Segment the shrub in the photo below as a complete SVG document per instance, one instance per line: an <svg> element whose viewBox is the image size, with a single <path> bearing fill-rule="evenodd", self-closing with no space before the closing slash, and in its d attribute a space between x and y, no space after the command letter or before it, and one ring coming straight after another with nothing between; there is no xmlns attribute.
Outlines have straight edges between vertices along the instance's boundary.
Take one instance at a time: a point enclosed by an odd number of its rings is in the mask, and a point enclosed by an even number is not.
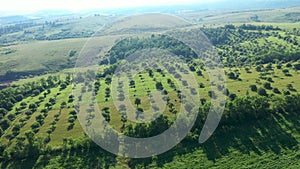
<svg viewBox="0 0 300 169"><path fill-rule="evenodd" d="M264 83L265 90L266 89L271 90L272 88L270 83L268 82Z"/></svg>
<svg viewBox="0 0 300 169"><path fill-rule="evenodd" d="M2 108L0 108L0 113L3 117L4 116L6 115L8 111L6 109Z"/></svg>
<svg viewBox="0 0 300 169"><path fill-rule="evenodd" d="M206 102L206 99L205 98L201 98L200 101L203 106Z"/></svg>
<svg viewBox="0 0 300 169"><path fill-rule="evenodd" d="M270 76L269 78L268 76L267 81L272 82L274 82L272 78Z"/></svg>
<svg viewBox="0 0 300 169"><path fill-rule="evenodd" d="M256 92L257 92L257 86L253 84L254 85L250 85L250 87L251 91Z"/></svg>
<svg viewBox="0 0 300 169"><path fill-rule="evenodd" d="M273 92L277 94L281 94L280 90L277 88L273 88Z"/></svg>
<svg viewBox="0 0 300 169"><path fill-rule="evenodd" d="M259 95L264 96L268 96L268 95L265 89L263 88L259 88L257 92Z"/></svg>
<svg viewBox="0 0 300 169"><path fill-rule="evenodd" d="M72 110L72 112L71 110L69 114L74 115L76 115L77 114L75 110Z"/></svg>
<svg viewBox="0 0 300 169"><path fill-rule="evenodd" d="M37 88L36 90L32 91L33 95L36 96L40 94L40 92Z"/></svg>
<svg viewBox="0 0 300 169"><path fill-rule="evenodd" d="M13 133L15 133L17 135L19 132L21 128L21 125L20 124L16 124L12 129Z"/></svg>
<svg viewBox="0 0 300 169"><path fill-rule="evenodd" d="M2 130L6 130L8 127L9 129L10 123L8 119L2 119L0 122L0 128L1 126Z"/></svg>
<svg viewBox="0 0 300 169"><path fill-rule="evenodd" d="M228 78L234 80L238 79L238 75L234 74L236 73L231 72L229 73L228 74Z"/></svg>
<svg viewBox="0 0 300 169"><path fill-rule="evenodd" d="M281 69L283 67L279 64L275 67L277 67L277 69Z"/></svg>
<svg viewBox="0 0 300 169"><path fill-rule="evenodd" d="M36 122L34 122L31 126L31 127L33 130L39 128L40 127L40 123Z"/></svg>
<svg viewBox="0 0 300 169"><path fill-rule="evenodd" d="M33 112L29 110L24 113L28 116L29 116L33 114Z"/></svg>
<svg viewBox="0 0 300 169"><path fill-rule="evenodd" d="M292 66L292 64L291 63L287 63L286 66L287 68L291 68Z"/></svg>
<svg viewBox="0 0 300 169"><path fill-rule="evenodd" d="M156 89L159 90L163 90L164 89L162 83L161 82L157 82L156 85Z"/></svg>
<svg viewBox="0 0 300 169"><path fill-rule="evenodd" d="M201 70L199 70L196 72L198 76L202 76L203 75Z"/></svg>
<svg viewBox="0 0 300 169"><path fill-rule="evenodd" d="M294 64L294 69L296 70L300 70L300 63L296 63L298 64Z"/></svg>
<svg viewBox="0 0 300 169"><path fill-rule="evenodd" d="M13 121L15 119L16 115L14 114L10 114L6 117L11 121Z"/></svg>
<svg viewBox="0 0 300 169"><path fill-rule="evenodd" d="M27 104L26 102L21 102L20 105L22 109L26 108Z"/></svg>
<svg viewBox="0 0 300 169"><path fill-rule="evenodd" d="M288 91L284 91L283 94L285 95L289 95L292 94Z"/></svg>
<svg viewBox="0 0 300 169"><path fill-rule="evenodd" d="M202 83L200 83L199 86L201 88L205 88L205 85Z"/></svg>
<svg viewBox="0 0 300 169"><path fill-rule="evenodd" d="M259 65L255 68L257 72L261 72L262 71L262 67L263 66Z"/></svg>
<svg viewBox="0 0 300 169"><path fill-rule="evenodd" d="M24 96L22 94L18 94L15 98L16 98L16 102L17 100L18 102L22 100Z"/></svg>
<svg viewBox="0 0 300 169"><path fill-rule="evenodd" d="M60 86L60 90L66 89L67 88L67 84L66 83L62 83Z"/></svg>
<svg viewBox="0 0 300 169"><path fill-rule="evenodd" d="M288 69L283 69L282 72L286 74L290 72L289 71Z"/></svg>
<svg viewBox="0 0 300 169"><path fill-rule="evenodd" d="M229 97L231 101L236 99L237 97L237 95L233 93L229 94Z"/></svg>
<svg viewBox="0 0 300 169"><path fill-rule="evenodd" d="M69 123L74 123L76 119L76 118L72 116L72 118L71 116L68 120Z"/></svg>
<svg viewBox="0 0 300 169"><path fill-rule="evenodd" d="M216 99L217 96L216 95L214 91L208 91L209 98L210 97L214 99Z"/></svg>

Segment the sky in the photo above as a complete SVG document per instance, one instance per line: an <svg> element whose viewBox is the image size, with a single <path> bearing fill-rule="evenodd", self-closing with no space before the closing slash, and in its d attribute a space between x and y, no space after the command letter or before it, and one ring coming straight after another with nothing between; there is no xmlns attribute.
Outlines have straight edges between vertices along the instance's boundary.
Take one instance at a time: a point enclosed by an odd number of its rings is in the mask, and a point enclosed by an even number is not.
<svg viewBox="0 0 300 169"><path fill-rule="evenodd" d="M5 12L31 12L40 10L55 9L61 9L73 11L77 11L91 9L101 9L122 8L142 6L152 6L172 4L183 4L193 2L204 2L219 1L217 0L0 0L0 11Z"/></svg>

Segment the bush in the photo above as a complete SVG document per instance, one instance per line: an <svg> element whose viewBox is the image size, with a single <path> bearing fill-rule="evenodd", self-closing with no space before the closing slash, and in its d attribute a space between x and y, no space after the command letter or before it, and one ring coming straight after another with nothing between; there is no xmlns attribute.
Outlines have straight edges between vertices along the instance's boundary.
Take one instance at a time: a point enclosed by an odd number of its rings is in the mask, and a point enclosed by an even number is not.
<svg viewBox="0 0 300 169"><path fill-rule="evenodd" d="M39 114L40 115L36 116L36 121L40 123L41 125L45 117L43 116L45 115Z"/></svg>
<svg viewBox="0 0 300 169"><path fill-rule="evenodd" d="M237 97L237 95L233 93L229 94L229 97L231 101L236 99Z"/></svg>
<svg viewBox="0 0 300 169"><path fill-rule="evenodd" d="M18 134L21 128L21 125L20 124L16 124L12 129L13 133Z"/></svg>
<svg viewBox="0 0 300 169"><path fill-rule="evenodd" d="M262 67L263 66L259 65L255 68L257 72L261 72L262 71Z"/></svg>
<svg viewBox="0 0 300 169"><path fill-rule="evenodd" d="M26 108L27 104L26 102L21 102L20 105L22 109Z"/></svg>
<svg viewBox="0 0 300 169"><path fill-rule="evenodd" d="M228 78L234 80L238 79L238 75L234 74L236 73L231 72L229 73L228 74Z"/></svg>
<svg viewBox="0 0 300 169"><path fill-rule="evenodd" d="M269 78L268 76L267 81L272 82L274 82L272 78L270 76Z"/></svg>
<svg viewBox="0 0 300 169"><path fill-rule="evenodd" d="M271 90L272 88L270 83L268 82L264 83L265 90L266 89Z"/></svg>
<svg viewBox="0 0 300 169"><path fill-rule="evenodd" d="M67 88L67 84L66 83L62 83L60 86L60 90L66 89Z"/></svg>
<svg viewBox="0 0 300 169"><path fill-rule="evenodd" d="M300 70L300 63L298 63L294 65L294 69L296 70Z"/></svg>
<svg viewBox="0 0 300 169"><path fill-rule="evenodd" d="M291 63L287 63L286 66L287 68L291 68L292 66L292 64Z"/></svg>
<svg viewBox="0 0 300 169"><path fill-rule="evenodd" d="M35 111L37 107L37 105L33 103L32 102L29 106L29 110L30 109L33 111Z"/></svg>
<svg viewBox="0 0 300 169"><path fill-rule="evenodd" d="M40 127L40 123L38 122L34 122L31 126L31 127L33 130L39 128Z"/></svg>
<svg viewBox="0 0 300 169"><path fill-rule="evenodd" d="M275 67L277 67L277 69L281 69L283 67L279 64Z"/></svg>
<svg viewBox="0 0 300 169"><path fill-rule="evenodd" d="M201 98L200 101L203 106L207 101L205 98Z"/></svg>
<svg viewBox="0 0 300 169"><path fill-rule="evenodd" d="M29 110L24 113L28 116L29 116L33 114L33 112Z"/></svg>
<svg viewBox="0 0 300 169"><path fill-rule="evenodd" d="M9 128L10 124L9 120L7 119L2 119L0 122L0 126L4 132L7 128Z"/></svg>
<svg viewBox="0 0 300 169"><path fill-rule="evenodd" d="M36 96L40 94L40 92L37 88L36 90L32 91L33 95Z"/></svg>
<svg viewBox="0 0 300 169"><path fill-rule="evenodd" d="M48 110L46 109L42 109L41 112L44 113L48 113Z"/></svg>
<svg viewBox="0 0 300 169"><path fill-rule="evenodd" d="M292 84L287 84L287 89L291 91L296 92L297 91L293 86Z"/></svg>
<svg viewBox="0 0 300 169"><path fill-rule="evenodd" d="M24 96L22 94L18 94L15 98L16 98L16 102L17 100L18 102L22 100Z"/></svg>
<svg viewBox="0 0 300 169"><path fill-rule="evenodd" d="M164 89L162 83L161 82L157 82L156 85L156 89L159 90L163 90Z"/></svg>
<svg viewBox="0 0 300 169"><path fill-rule="evenodd" d="M285 74L289 73L289 70L288 69L284 69L281 71Z"/></svg>
<svg viewBox="0 0 300 169"><path fill-rule="evenodd" d="M255 85L250 85L250 87L251 91L256 92L257 92L257 86Z"/></svg>
<svg viewBox="0 0 300 169"><path fill-rule="evenodd" d="M202 76L203 75L201 70L199 70L196 72L198 76Z"/></svg>
<svg viewBox="0 0 300 169"><path fill-rule="evenodd" d="M2 117L6 115L8 111L6 109L2 108L0 108L0 115L2 115Z"/></svg>
<svg viewBox="0 0 300 169"><path fill-rule="evenodd" d="M69 114L74 115L76 115L77 114L75 110L72 110L72 112L71 110Z"/></svg>
<svg viewBox="0 0 300 169"><path fill-rule="evenodd" d="M6 117L11 121L13 121L15 119L16 115L14 114L10 114Z"/></svg>
<svg viewBox="0 0 300 169"><path fill-rule="evenodd" d="M71 117L69 117L68 122L70 123L74 123L76 119L77 118Z"/></svg>
<svg viewBox="0 0 300 169"><path fill-rule="evenodd" d="M268 96L268 95L265 89L263 88L259 88L257 92L259 95L264 96Z"/></svg>
<svg viewBox="0 0 300 169"><path fill-rule="evenodd" d="M208 96L214 99L216 99L216 95L214 91L208 91Z"/></svg>
<svg viewBox="0 0 300 169"><path fill-rule="evenodd" d="M273 92L277 94L281 94L280 90L277 88L273 88Z"/></svg>

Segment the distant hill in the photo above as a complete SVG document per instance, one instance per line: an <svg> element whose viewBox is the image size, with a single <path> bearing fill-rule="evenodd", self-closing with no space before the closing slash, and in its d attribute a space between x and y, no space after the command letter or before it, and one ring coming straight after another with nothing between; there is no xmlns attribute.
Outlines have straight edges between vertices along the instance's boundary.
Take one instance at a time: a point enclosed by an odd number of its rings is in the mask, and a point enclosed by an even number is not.
<svg viewBox="0 0 300 169"><path fill-rule="evenodd" d="M14 16L10 16L0 17L0 24L5 24L17 22L28 20L31 19L25 16L16 15Z"/></svg>
<svg viewBox="0 0 300 169"><path fill-rule="evenodd" d="M259 9L263 9L282 8L295 6L299 6L300 5L300 1L298 0L292 0L286 1L288 0L245 0L241 1L233 0L219 0L219 1L207 3L202 4L198 3L200 7L209 9L214 10L230 10L228 9L235 10L240 10Z"/></svg>
<svg viewBox="0 0 300 169"><path fill-rule="evenodd" d="M126 17L120 19L116 22L108 26L107 27L105 33L111 33L115 34L124 33L129 33L133 32L135 33L140 32L144 32L159 31L167 29L174 28L182 27L190 25L190 24L181 18L172 16L173 15L168 15L157 13L147 13L149 14L138 15L134 15Z"/></svg>
<svg viewBox="0 0 300 169"><path fill-rule="evenodd" d="M264 9L285 8L289 7L300 6L300 1L298 0L288 0L290 1L282 0L245 0L241 1L233 0L220 0L218 1L206 2L202 2L190 3L178 5L151 6L128 8L118 9L114 9L100 10L101 12L109 14L117 14L121 15L128 14L134 14L154 12L169 13L173 14L187 12L197 12L211 10L243 10ZM94 12L98 10L92 10L94 11L90 11L90 12Z"/></svg>

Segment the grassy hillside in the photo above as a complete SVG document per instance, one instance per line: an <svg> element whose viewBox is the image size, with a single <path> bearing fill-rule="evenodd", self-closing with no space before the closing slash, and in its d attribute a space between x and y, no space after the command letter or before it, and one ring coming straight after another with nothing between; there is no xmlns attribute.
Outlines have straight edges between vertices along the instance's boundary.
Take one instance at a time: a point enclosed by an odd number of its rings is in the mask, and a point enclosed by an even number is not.
<svg viewBox="0 0 300 169"><path fill-rule="evenodd" d="M290 23L299 22L300 17L299 12L299 7L294 7L290 8L275 9L253 10L248 10L234 11L230 10L226 11L208 11L192 13L188 13L181 15L185 18L195 23L206 24L219 24L242 23L254 23L258 22L281 23Z"/></svg>
<svg viewBox="0 0 300 169"><path fill-rule="evenodd" d="M18 45L9 47L5 47L1 48L1 73L2 75L9 71L19 72L34 71L39 71L41 72L49 70L50 71L60 70L60 67L71 67L71 65L74 65L74 60L80 51L81 47L83 46L87 39L73 39L75 40L51 41L35 42L31 43ZM70 51L74 51L77 53L73 56L70 56Z"/></svg>

